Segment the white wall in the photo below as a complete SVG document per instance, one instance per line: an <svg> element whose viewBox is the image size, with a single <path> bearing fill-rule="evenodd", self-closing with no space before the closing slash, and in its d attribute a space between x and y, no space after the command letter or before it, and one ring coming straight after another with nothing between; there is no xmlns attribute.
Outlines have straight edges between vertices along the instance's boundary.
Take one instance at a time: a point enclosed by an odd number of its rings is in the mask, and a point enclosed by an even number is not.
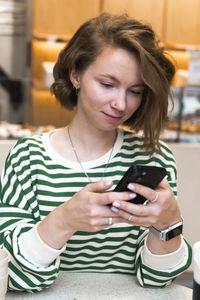
<svg viewBox="0 0 200 300"><path fill-rule="evenodd" d="M184 235L190 244L193 245L196 241L200 241L200 144L171 144L169 145L173 152L176 160L178 173L178 200L181 210L183 216L185 220L184 223Z"/></svg>
<svg viewBox="0 0 200 300"><path fill-rule="evenodd" d="M0 174L2 170L5 162L5 160L11 147L13 146L16 141L17 140L0 140Z"/></svg>

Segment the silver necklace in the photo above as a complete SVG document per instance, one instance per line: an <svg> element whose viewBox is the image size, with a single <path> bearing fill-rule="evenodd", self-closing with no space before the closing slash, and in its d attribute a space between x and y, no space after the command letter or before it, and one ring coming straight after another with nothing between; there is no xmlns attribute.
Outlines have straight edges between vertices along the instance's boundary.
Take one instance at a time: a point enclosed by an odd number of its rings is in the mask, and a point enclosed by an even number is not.
<svg viewBox="0 0 200 300"><path fill-rule="evenodd" d="M81 168L85 175L92 184L92 181L88 174L87 173L81 161L78 156L77 152L72 141L72 139L70 133L70 129L68 125L67 129L70 142L75 155L78 162ZM101 180L103 180L105 173L109 164L110 160L112 156L113 151L116 139L116 136L111 150L110 153L107 163L104 169L104 171L101 177Z"/></svg>

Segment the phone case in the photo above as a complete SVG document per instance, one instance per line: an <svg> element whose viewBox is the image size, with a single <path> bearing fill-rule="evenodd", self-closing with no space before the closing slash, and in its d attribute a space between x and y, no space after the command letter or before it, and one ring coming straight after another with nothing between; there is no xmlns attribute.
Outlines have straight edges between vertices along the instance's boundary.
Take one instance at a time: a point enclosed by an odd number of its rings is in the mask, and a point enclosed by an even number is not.
<svg viewBox="0 0 200 300"><path fill-rule="evenodd" d="M167 173L166 169L162 167L151 166L135 165L134 165L129 168L115 188L114 191L128 191L130 190L126 187L130 182L135 183L133 182L138 183L145 186L155 189L166 175L167 175ZM128 200L129 201L136 204L142 204L148 199L146 199L142 196L138 194L137 195L134 199Z"/></svg>

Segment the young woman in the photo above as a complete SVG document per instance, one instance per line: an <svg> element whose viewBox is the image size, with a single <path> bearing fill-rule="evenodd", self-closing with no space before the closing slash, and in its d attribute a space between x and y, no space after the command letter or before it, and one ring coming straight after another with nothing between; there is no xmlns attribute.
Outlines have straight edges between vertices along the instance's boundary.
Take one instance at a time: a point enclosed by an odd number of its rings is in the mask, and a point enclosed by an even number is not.
<svg viewBox="0 0 200 300"><path fill-rule="evenodd" d="M173 156L167 145L159 141L159 136L167 121L168 102L170 91L170 83L174 73L174 67L164 55L151 28L126 16L115 16L105 13L83 24L60 54L54 69L54 82L51 89L62 105L69 109L76 107L73 120L68 126L40 135L22 139L13 147L7 159L1 181L0 232L0 244L9 251L11 258L9 269L9 288L20 290L39 290L52 284L60 270L67 272L115 272L135 274L142 286L162 287L168 284L191 264L191 249L181 235L181 215L176 198L176 168ZM114 188L129 167L135 164L165 167L167 171L167 177L162 180L158 187L154 190L133 182L128 186L129 192L113 192ZM135 198L137 193L149 200L148 205L137 205L126 201ZM171 232L163 240L161 233ZM119 128L119 125L128 126L130 130ZM137 133L143 132L142 136Z"/></svg>

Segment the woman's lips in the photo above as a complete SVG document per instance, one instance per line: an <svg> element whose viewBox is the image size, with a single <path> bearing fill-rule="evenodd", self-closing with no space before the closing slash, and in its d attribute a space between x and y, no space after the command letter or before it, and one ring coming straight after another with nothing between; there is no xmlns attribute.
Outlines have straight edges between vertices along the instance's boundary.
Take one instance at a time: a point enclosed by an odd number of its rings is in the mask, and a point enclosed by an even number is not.
<svg viewBox="0 0 200 300"><path fill-rule="evenodd" d="M118 121L123 117L121 116L116 116L108 114L104 112L104 115L110 120L114 121Z"/></svg>

